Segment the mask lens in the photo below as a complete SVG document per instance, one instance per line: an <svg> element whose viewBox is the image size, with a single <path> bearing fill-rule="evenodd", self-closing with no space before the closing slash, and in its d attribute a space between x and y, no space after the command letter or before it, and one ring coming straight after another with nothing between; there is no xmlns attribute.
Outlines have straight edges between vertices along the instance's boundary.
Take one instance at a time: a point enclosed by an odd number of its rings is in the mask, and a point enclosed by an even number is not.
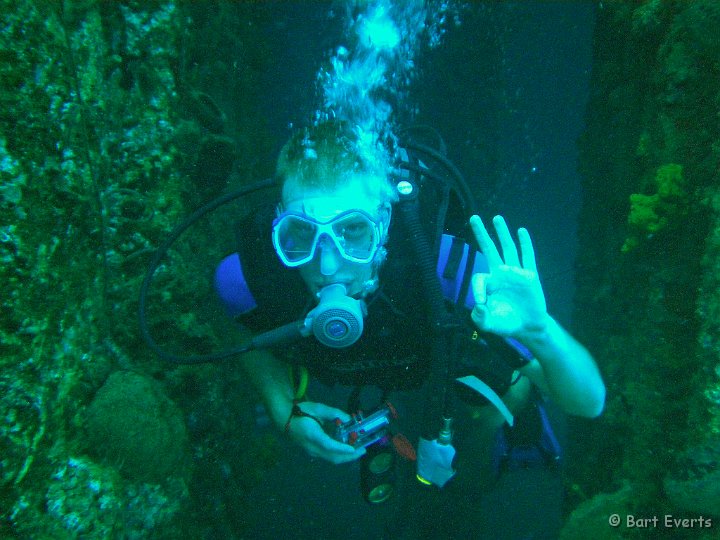
<svg viewBox="0 0 720 540"><path fill-rule="evenodd" d="M341 256L352 262L367 263L371 261L378 247L379 239L378 227L367 214L359 211L354 211L341 215L328 223L320 223L300 215L288 214L278 220L274 226L273 241L277 252L284 263L289 266L297 266L309 262L313 257L320 238L326 235L331 237Z"/></svg>
<svg viewBox="0 0 720 540"><path fill-rule="evenodd" d="M312 255L318 229L317 225L298 216L288 215L283 218L277 225L277 246L289 263L294 263L308 258Z"/></svg>
<svg viewBox="0 0 720 540"><path fill-rule="evenodd" d="M378 239L375 224L364 215L359 213L352 213L334 222L332 226L333 233L344 255L349 258L361 262L369 261L373 255L377 246Z"/></svg>

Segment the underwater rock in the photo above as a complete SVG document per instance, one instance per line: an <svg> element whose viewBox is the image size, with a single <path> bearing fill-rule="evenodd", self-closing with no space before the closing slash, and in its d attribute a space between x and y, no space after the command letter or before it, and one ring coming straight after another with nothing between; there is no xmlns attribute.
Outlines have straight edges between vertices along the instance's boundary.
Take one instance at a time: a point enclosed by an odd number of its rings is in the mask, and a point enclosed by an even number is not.
<svg viewBox="0 0 720 540"><path fill-rule="evenodd" d="M212 133L218 135L223 133L227 120L226 115L213 99L207 93L196 91L191 91L184 96L183 103L187 112L188 116L195 119L199 124Z"/></svg>
<svg viewBox="0 0 720 540"><path fill-rule="evenodd" d="M14 379L4 376L0 376L0 417L3 421L0 425L0 487L21 482L28 471L34 460L38 445L46 430L47 417L46 408L41 396L36 388L18 378Z"/></svg>
<svg viewBox="0 0 720 540"><path fill-rule="evenodd" d="M665 478L664 483L665 492L669 500L676 506L686 511L699 514L711 515L720 517L720 470L717 466L720 462L720 438L689 449L680 457L674 470Z"/></svg>
<svg viewBox="0 0 720 540"><path fill-rule="evenodd" d="M613 493L600 493L582 503L570 514L560 534L560 540L575 540L581 538L588 540L611 540L619 537L618 528L608 525L609 516L617 515L624 516L629 514L636 497L633 488L629 483L625 482L619 490Z"/></svg>
<svg viewBox="0 0 720 540"><path fill-rule="evenodd" d="M227 187L228 179L231 173L236 156L235 143L231 138L217 135L209 135L202 140L198 153L197 160L193 177L196 191L194 195L204 201L209 200L217 196Z"/></svg>
<svg viewBox="0 0 720 540"><path fill-rule="evenodd" d="M120 371L112 374L96 394L88 410L86 426L90 452L112 464L117 465L120 471L133 480L160 483L168 477L181 477L185 476L188 438L180 410L165 394L161 386L156 382L139 374L127 371Z"/></svg>
<svg viewBox="0 0 720 540"><path fill-rule="evenodd" d="M155 538L179 538L180 534L174 520L187 494L182 482L170 483L166 486L130 483L122 479L115 469L94 462L85 456L75 457L69 455L66 459L57 460L44 492L23 495L13 504L7 519L13 531L12 537L23 538L53 538L58 539L81 538L122 538L128 540ZM6 537L7 530L0 527L0 537Z"/></svg>

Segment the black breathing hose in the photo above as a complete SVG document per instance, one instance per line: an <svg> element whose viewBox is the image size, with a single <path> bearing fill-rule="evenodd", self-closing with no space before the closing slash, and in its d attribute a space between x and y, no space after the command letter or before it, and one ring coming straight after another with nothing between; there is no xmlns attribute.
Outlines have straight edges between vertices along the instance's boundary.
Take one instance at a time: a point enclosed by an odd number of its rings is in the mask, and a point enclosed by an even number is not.
<svg viewBox="0 0 720 540"><path fill-rule="evenodd" d="M449 172L451 177L454 181L452 186L460 198L463 207L466 212L473 214L477 212L478 207L473 194L462 174L450 160L437 150L431 147L417 143L408 142L401 145L406 149L415 151L434 159L438 162ZM430 176L429 171L420 171L423 175ZM416 170L410 164L409 169Z"/></svg>
<svg viewBox="0 0 720 540"><path fill-rule="evenodd" d="M146 310L147 294L154 275L162 260L166 255L169 249L186 230L204 216L221 206L231 201L260 190L272 187L277 184L275 179L271 178L253 184L219 197L197 210L176 227L162 245L158 248L149 265L140 290L138 314L141 333L148 346L165 361L181 364L195 364L219 361L240 354L247 352L256 348L254 342L262 336L259 336L252 342L243 346L211 354L197 355L176 355L163 350L152 337L147 323Z"/></svg>

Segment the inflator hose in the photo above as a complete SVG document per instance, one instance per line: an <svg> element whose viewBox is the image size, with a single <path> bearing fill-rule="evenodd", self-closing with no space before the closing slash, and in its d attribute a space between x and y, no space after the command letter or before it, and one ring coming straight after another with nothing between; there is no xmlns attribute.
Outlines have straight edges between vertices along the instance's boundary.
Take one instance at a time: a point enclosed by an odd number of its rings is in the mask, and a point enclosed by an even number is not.
<svg viewBox="0 0 720 540"><path fill-rule="evenodd" d="M461 201L463 208L466 213L473 214L478 211L478 207L475 198L464 177L457 167L446 157L439 151L428 146L412 142L403 143L404 148L423 154L437 161L449 172L451 177L454 181L452 187L459 197ZM422 174L429 174L423 170Z"/></svg>
<svg viewBox="0 0 720 540"><path fill-rule="evenodd" d="M449 379L452 372L452 355L448 354L450 342L449 329L454 323L453 318L445 306L445 301L436 272L436 260L421 223L419 215L419 205L417 199L401 201L398 206L409 236L410 241L419 261L421 281L425 291L433 333L432 359L428 384L429 390L425 410L422 435L429 440L436 438L441 426L442 418L452 417L452 406Z"/></svg>

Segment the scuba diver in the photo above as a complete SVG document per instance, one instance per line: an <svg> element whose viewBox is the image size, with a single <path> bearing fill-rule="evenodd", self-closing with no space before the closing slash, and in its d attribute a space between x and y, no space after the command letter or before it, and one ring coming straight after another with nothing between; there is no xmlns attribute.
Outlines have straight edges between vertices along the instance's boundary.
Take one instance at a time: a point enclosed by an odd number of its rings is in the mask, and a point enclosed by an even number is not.
<svg viewBox="0 0 720 540"><path fill-rule="evenodd" d="M596 418L604 407L605 387L591 354L548 314L529 231L519 228L517 245L501 215L491 220L499 241L500 251L480 217L462 213L474 210L467 187L435 174L401 142L392 152L347 122L332 119L297 131L281 150L277 165L278 182L268 184L276 192L240 224L237 249L220 263L216 272L216 289L229 314L256 336L250 345L221 355L192 358L187 362L214 360L237 354L275 425L311 455L335 464L373 457L392 444L404 456L415 460L418 481L442 487L455 475L452 439L454 398L489 407L494 425L510 427L516 414L532 409L541 428L537 438L541 453L554 460L560 455L541 403L546 398L568 414ZM417 450L390 429L395 411L387 397L391 392L424 389L425 411ZM354 388L346 411L305 397L308 375L328 385L339 384ZM359 413L359 393L365 386L379 387L383 396L373 414ZM141 321L145 338L158 353L142 315L149 281L168 243L152 264L141 294ZM503 455L495 456L498 470L513 468L511 436L502 436ZM381 502L389 496L388 490L368 487L364 494L369 502ZM366 463L372 473L382 474L387 468L376 460ZM416 144L417 153L441 159L434 150ZM402 156L399 163L390 163L389 154ZM165 354L178 363L185 359Z"/></svg>
<svg viewBox="0 0 720 540"><path fill-rule="evenodd" d="M268 215L260 209L243 227L239 252L226 260L248 284L239 302L233 298L239 293L221 282L219 289L231 311L253 330L261 332L307 313L307 304L331 302L354 304L357 311L367 310L367 315L355 317L365 329L348 348L305 339L291 352L313 375L347 384L376 384L387 390L419 386L429 369L428 358L437 322L428 321L426 292L419 265L409 248L411 232L392 213L401 196L378 149L361 148L362 140L351 127L341 122L328 122L296 133L281 151L276 172L282 182L282 203ZM470 287L475 302L467 316L478 331L516 340L533 355L524 357L507 344L502 352L522 378L526 379L568 413L588 417L598 416L604 405L604 386L591 355L549 315L535 265L533 245L526 229L519 229L519 252L502 216L492 219L502 247L501 255L478 215L470 217L470 226L487 261L488 271L473 274ZM256 352L243 358L244 367L262 396L273 421L311 454L336 464L359 458L366 450L337 442L321 427L325 421L350 420L349 413L317 402L294 403L295 392L284 355L290 351L285 347L272 351ZM529 385L517 382L507 391L529 394ZM247 306L246 290L253 295L255 307Z"/></svg>

